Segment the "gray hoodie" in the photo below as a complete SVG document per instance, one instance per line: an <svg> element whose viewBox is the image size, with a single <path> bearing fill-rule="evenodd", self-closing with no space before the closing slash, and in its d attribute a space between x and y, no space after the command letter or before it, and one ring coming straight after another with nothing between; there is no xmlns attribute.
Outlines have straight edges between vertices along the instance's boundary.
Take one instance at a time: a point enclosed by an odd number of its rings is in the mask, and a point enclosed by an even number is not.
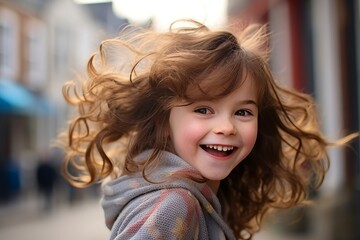
<svg viewBox="0 0 360 240"><path fill-rule="evenodd" d="M102 206L104 210L107 228L111 229L111 235L110 239L122 240L137 239L163 239L167 240L176 239L235 239L233 233L221 217L220 206L218 199L206 183L199 183L186 179L168 178L175 173L185 173L189 174L197 172L189 164L174 154L167 152L163 152L161 156L160 163L156 171L150 175L150 180L156 183L150 183L143 178L141 173L123 176L107 183L103 185L103 193ZM136 157L137 160L144 160L148 158L152 151L148 150Z"/></svg>

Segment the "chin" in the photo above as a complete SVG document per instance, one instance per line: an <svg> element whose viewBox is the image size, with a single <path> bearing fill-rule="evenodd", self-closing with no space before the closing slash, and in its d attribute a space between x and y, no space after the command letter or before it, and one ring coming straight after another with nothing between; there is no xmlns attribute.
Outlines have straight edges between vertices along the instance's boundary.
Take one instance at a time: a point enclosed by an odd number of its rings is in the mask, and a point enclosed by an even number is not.
<svg viewBox="0 0 360 240"><path fill-rule="evenodd" d="M228 174L226 175L218 175L220 174L216 175L206 176L202 175L207 179L213 181L220 181L224 179L228 176Z"/></svg>

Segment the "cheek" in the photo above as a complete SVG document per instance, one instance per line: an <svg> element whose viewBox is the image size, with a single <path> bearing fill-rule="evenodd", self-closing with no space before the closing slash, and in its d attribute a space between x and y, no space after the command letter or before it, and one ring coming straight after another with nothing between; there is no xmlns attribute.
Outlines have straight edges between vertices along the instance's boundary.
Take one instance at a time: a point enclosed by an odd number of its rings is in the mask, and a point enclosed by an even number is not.
<svg viewBox="0 0 360 240"><path fill-rule="evenodd" d="M252 126L247 129L246 134L244 134L244 141L245 141L247 146L251 149L248 150L252 151L250 150L254 147L257 137L258 129L258 125L254 123Z"/></svg>
<svg viewBox="0 0 360 240"><path fill-rule="evenodd" d="M177 122L178 124L172 126L171 131L170 137L175 153L184 159L187 159L188 155L193 155L201 140L204 135L204 125L200 124L195 121L184 121L182 122Z"/></svg>
<svg viewBox="0 0 360 240"><path fill-rule="evenodd" d="M177 145L181 145L184 147L191 148L191 146L195 146L199 144L199 142L203 136L204 134L203 126L199 124L193 123L183 124L182 128L176 129L175 130L174 134L176 134L177 135L172 137L174 137Z"/></svg>

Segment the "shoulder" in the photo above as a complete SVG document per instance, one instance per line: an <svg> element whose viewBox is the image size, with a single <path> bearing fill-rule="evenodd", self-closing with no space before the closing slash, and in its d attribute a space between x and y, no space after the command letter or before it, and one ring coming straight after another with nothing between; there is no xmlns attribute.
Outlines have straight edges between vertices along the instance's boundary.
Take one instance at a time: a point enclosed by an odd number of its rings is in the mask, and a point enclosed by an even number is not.
<svg viewBox="0 0 360 240"><path fill-rule="evenodd" d="M189 190L181 188L171 188L173 189L161 190L160 193L158 201L162 202L158 205L158 210L168 212L168 214L187 215L191 214L190 215L194 214L194 211L199 210L201 209L200 204L196 197Z"/></svg>
<svg viewBox="0 0 360 240"><path fill-rule="evenodd" d="M182 199L185 203L194 204L199 202L191 191L184 188L168 188L170 189L166 189L160 190L160 195L164 197L163 198L170 201L174 199L178 200Z"/></svg>
<svg viewBox="0 0 360 240"><path fill-rule="evenodd" d="M187 218L191 215L194 215L197 211L201 210L200 204L196 197L189 190L182 188L167 188L147 193L135 200L129 207L133 209L137 214L150 214L154 216L158 216L164 219L170 218L174 216L179 216Z"/></svg>
<svg viewBox="0 0 360 240"><path fill-rule="evenodd" d="M137 236L139 235L144 238L151 236L155 236L159 239L190 239L198 235L201 215L201 207L195 196L188 190L180 188L172 188L168 189L164 189L152 192L144 195L135 200L128 206L128 210L120 214L124 217L120 224L117 235L124 235L129 237L129 233L133 236Z"/></svg>

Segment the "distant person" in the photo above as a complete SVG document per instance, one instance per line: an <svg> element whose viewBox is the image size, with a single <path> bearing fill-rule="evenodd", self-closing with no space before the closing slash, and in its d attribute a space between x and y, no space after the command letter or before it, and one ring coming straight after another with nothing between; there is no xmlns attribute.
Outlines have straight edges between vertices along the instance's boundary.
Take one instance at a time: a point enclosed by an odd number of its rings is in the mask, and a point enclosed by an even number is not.
<svg viewBox="0 0 360 240"><path fill-rule="evenodd" d="M5 161L1 163L0 164L0 202L5 201L3 202L7 202L10 201L19 196L19 194L21 190L21 174L20 167L17 161L11 157L10 157Z"/></svg>
<svg viewBox="0 0 360 240"><path fill-rule="evenodd" d="M13 157L8 157L5 161L1 162L0 163L0 202L7 202L11 201L19 196L21 189L21 172L19 162Z"/></svg>
<svg viewBox="0 0 360 240"><path fill-rule="evenodd" d="M39 162L36 169L36 177L38 189L40 195L43 202L43 209L47 211L51 210L52 206L54 190L56 181L58 177L58 173L54 164L51 160L51 158L43 157Z"/></svg>
<svg viewBox="0 0 360 240"><path fill-rule="evenodd" d="M275 80L270 70L267 47L268 37L266 26L250 25L237 34L226 31L212 31L202 24L190 20L184 28L173 24L168 32L138 31L123 32L123 38L110 39L101 43L100 52L93 55L88 63L88 74L81 87L69 84L63 89L68 102L78 107L78 114L71 122L63 140L67 144L65 166L76 166L80 173L75 175L65 171L66 178L77 187L84 187L104 181L102 206L105 212L106 224L111 230L111 239L248 239L258 230L265 214L271 209L288 208L304 202L311 180L315 178L318 187L325 176L327 161L326 148L331 145L321 134L314 102L311 96L280 86ZM335 143L340 145L355 136L351 135ZM124 58L124 66L113 60Z"/></svg>
<svg viewBox="0 0 360 240"><path fill-rule="evenodd" d="M21 178L20 167L18 161L14 160L15 159L10 159L10 161L8 161L7 168L7 174L10 192L11 194L11 198L13 198L17 196L20 192L21 188Z"/></svg>

